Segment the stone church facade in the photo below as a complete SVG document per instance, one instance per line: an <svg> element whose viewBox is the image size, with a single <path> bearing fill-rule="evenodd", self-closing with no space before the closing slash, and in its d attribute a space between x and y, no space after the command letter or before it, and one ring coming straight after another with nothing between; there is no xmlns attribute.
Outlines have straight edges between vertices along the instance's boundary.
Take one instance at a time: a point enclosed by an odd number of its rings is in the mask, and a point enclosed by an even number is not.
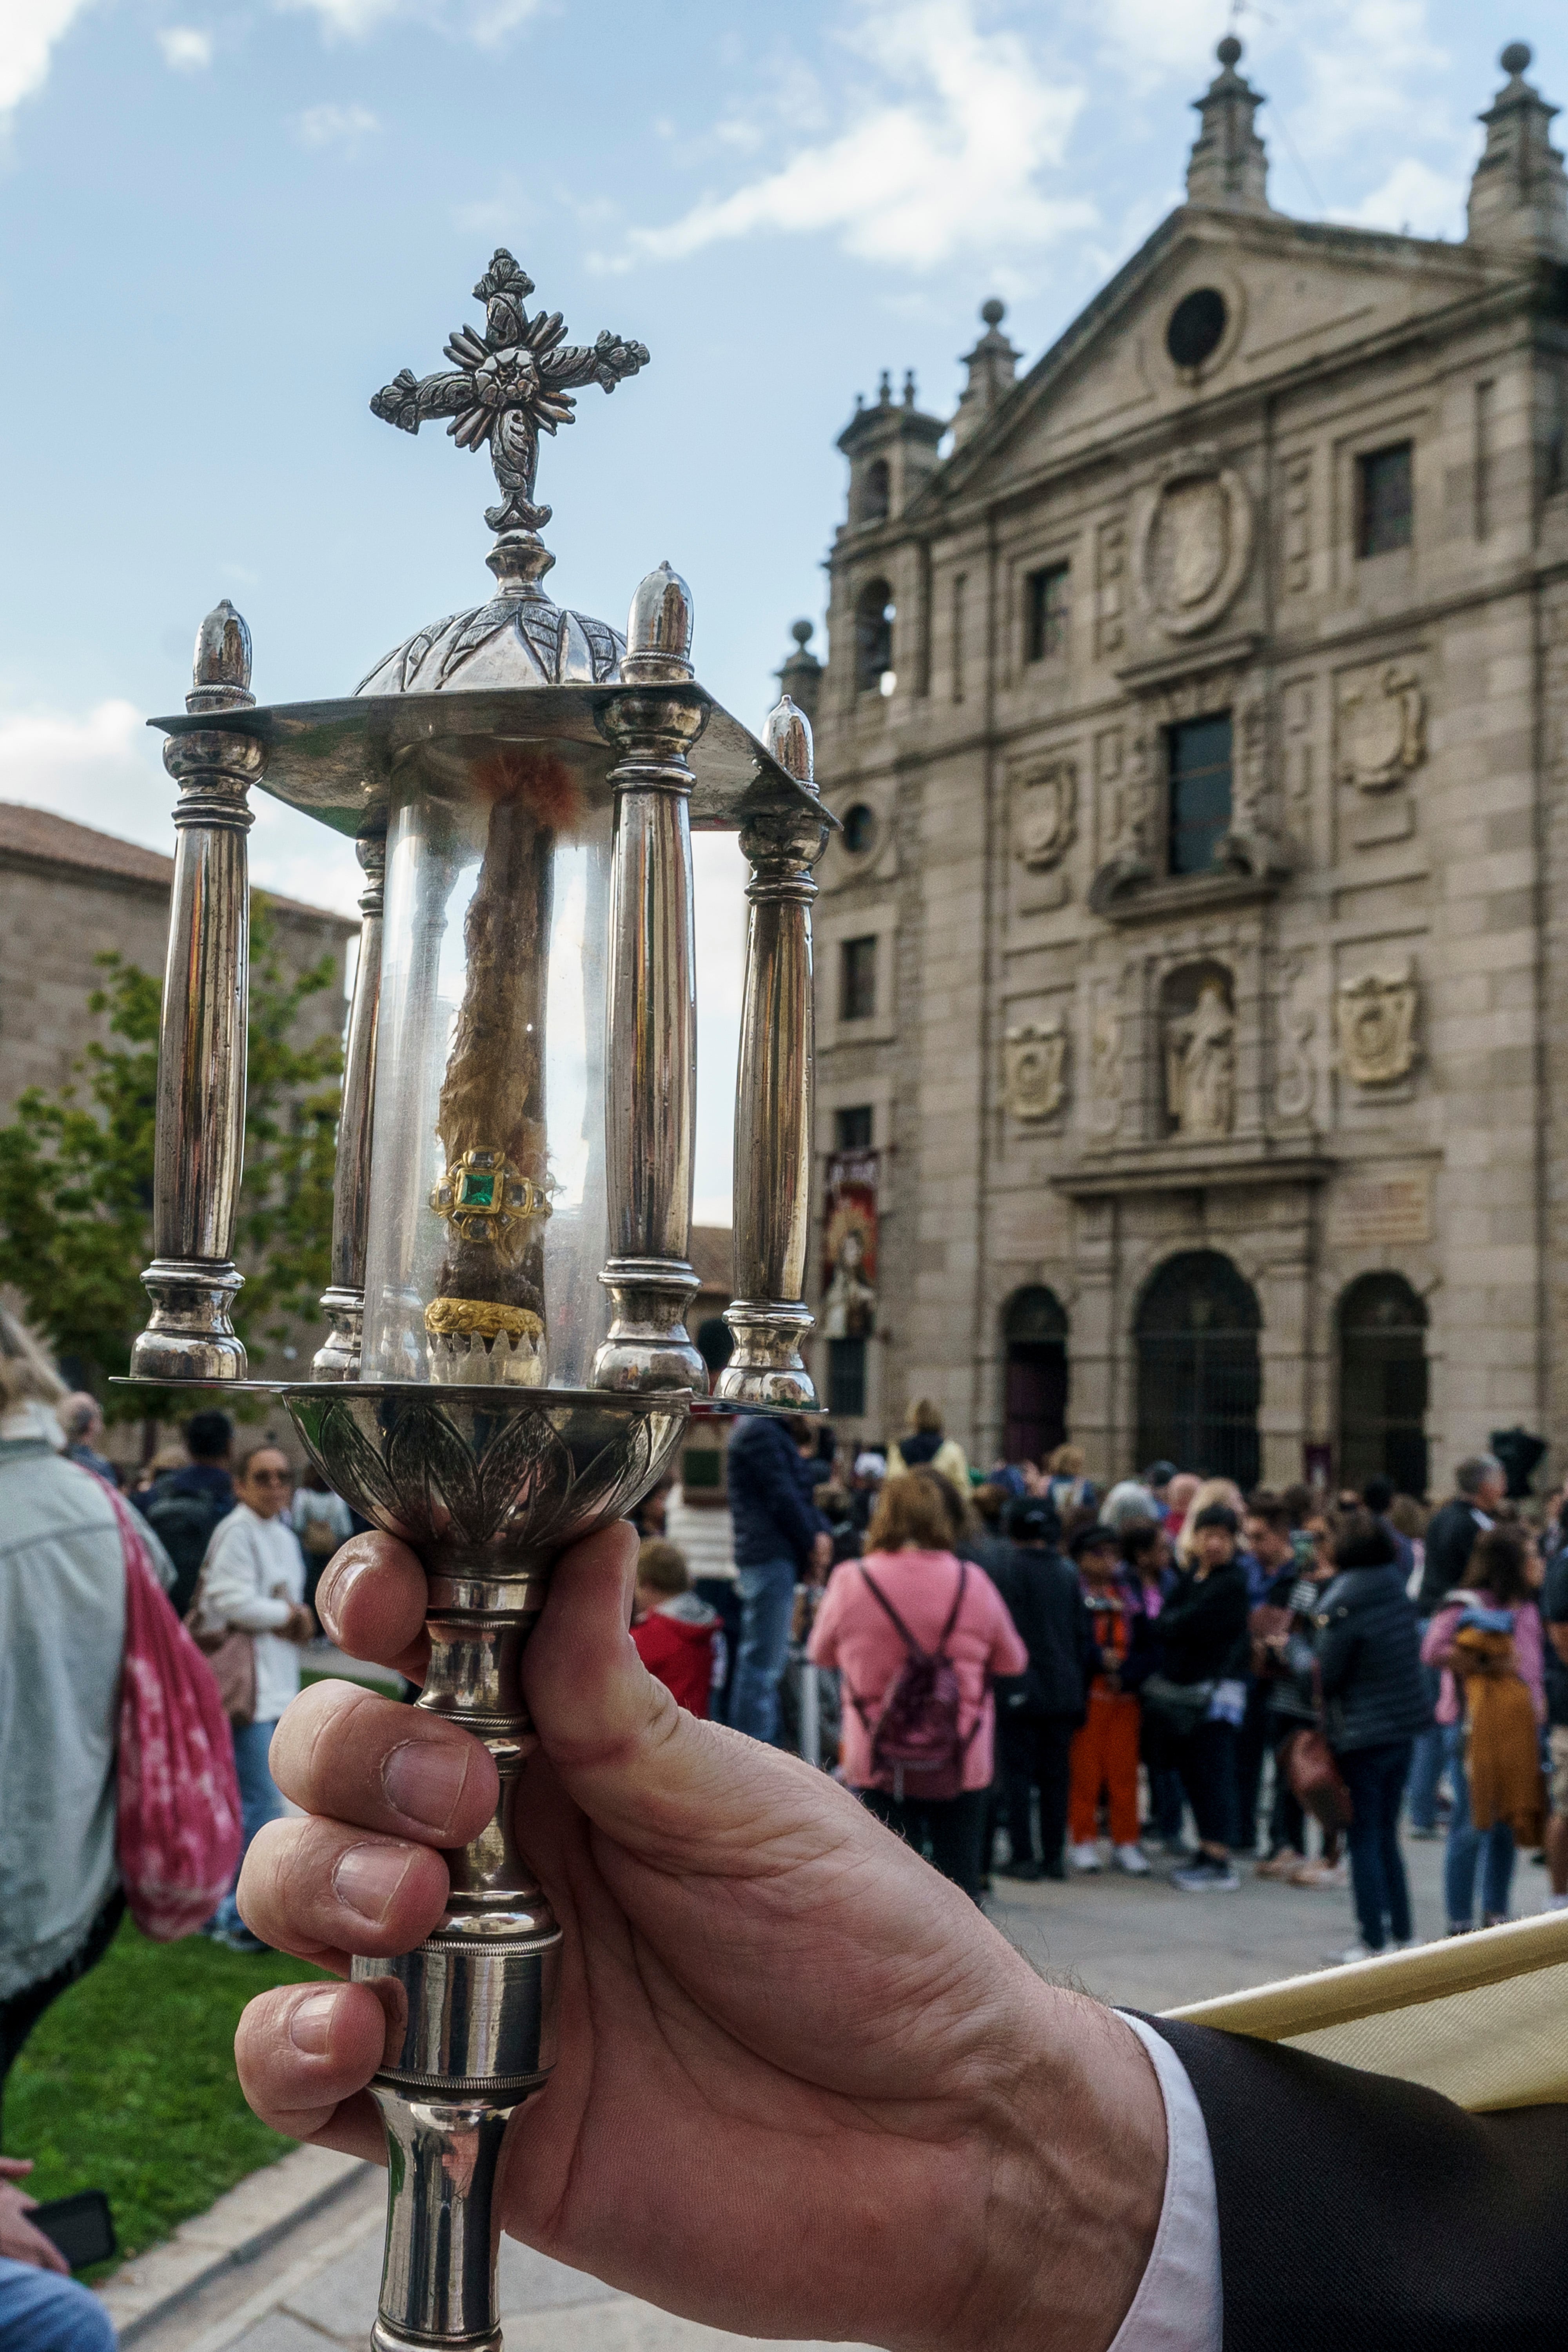
<svg viewBox="0 0 1568 2352"><path fill-rule="evenodd" d="M1245 1479L1390 1472L1404 1487L1442 1489L1457 1456L1513 1424L1568 1442L1568 185L1522 44L1508 48L1460 243L1301 223L1273 210L1239 43L1227 38L1199 111L1185 200L1026 374L990 302L956 416L939 420L884 384L845 431L849 511L831 551L830 657L820 672L802 646L783 675L816 709L819 776L847 827L824 856L816 915L819 1157L870 1151L879 1207L874 1310L814 1340L820 1389L849 1432L894 1431L910 1398L930 1393L980 1461L1075 1439L1103 1475L1160 1454Z"/></svg>

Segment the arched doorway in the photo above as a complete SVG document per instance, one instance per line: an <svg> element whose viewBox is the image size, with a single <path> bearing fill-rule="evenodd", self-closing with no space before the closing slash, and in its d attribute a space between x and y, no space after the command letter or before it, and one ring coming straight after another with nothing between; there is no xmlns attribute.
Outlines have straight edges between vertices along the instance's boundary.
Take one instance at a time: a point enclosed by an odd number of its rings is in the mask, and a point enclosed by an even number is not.
<svg viewBox="0 0 1568 2352"><path fill-rule="evenodd" d="M1006 1462L1040 1461L1065 1440L1068 1379L1067 1344L1068 1324L1066 1313L1051 1289L1037 1285L1016 1291L1004 1308L1003 1327L1005 1358L1004 1455Z"/></svg>
<svg viewBox="0 0 1568 2352"><path fill-rule="evenodd" d="M1409 1283L1398 1274L1381 1272L1363 1276L1346 1287L1339 1306L1340 1399L1339 1482L1360 1489L1374 1475L1387 1475L1398 1491L1419 1497L1426 1492L1429 1465L1424 1421L1427 1403L1426 1307Z"/></svg>
<svg viewBox="0 0 1568 2352"><path fill-rule="evenodd" d="M1258 1339L1262 1318L1255 1293L1229 1259L1215 1251L1195 1251L1178 1254L1158 1268L1144 1292L1136 1320L1138 1370L1138 1458L1141 1465L1167 1458L1184 1470L1233 1478L1245 1490L1257 1483L1260 1465L1257 1418L1261 1387Z"/></svg>

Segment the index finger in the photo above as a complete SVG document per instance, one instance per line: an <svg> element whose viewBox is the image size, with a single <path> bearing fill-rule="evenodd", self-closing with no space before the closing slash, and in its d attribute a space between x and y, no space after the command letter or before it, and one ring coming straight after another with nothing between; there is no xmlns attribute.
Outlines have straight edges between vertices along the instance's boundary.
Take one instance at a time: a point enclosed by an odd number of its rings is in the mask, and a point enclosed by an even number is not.
<svg viewBox="0 0 1568 2352"><path fill-rule="evenodd" d="M392 1536L374 1530L353 1538L335 1553L321 1575L315 1607L325 1630L346 1656L391 1667L414 1682L423 1684L428 1666L429 1641L424 1626L428 1595L425 1573L414 1550Z"/></svg>

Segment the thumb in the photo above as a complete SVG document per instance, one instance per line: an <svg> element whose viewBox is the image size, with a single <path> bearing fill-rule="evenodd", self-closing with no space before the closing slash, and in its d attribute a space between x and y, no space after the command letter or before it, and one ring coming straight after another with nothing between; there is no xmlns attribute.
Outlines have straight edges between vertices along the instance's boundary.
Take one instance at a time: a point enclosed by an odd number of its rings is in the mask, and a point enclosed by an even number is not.
<svg viewBox="0 0 1568 2352"><path fill-rule="evenodd" d="M524 1654L521 1680L531 1717L562 1787L595 1825L644 1859L732 1875L773 1871L784 1859L802 1860L838 1844L864 1818L855 1802L806 1764L725 1727L692 1717L644 1666L630 1638L629 1622L637 1545L635 1530L624 1522L574 1545L556 1563L545 1608Z"/></svg>
<svg viewBox="0 0 1568 2352"><path fill-rule="evenodd" d="M34 2160L0 2156L0 2178L12 2179L20 2179L30 2173L34 2168Z"/></svg>

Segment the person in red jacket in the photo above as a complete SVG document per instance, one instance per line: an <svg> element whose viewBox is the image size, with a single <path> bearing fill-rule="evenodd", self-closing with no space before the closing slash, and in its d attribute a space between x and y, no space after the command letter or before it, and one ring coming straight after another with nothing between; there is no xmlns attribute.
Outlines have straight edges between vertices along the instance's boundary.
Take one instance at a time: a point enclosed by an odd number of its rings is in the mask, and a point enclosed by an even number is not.
<svg viewBox="0 0 1568 2352"><path fill-rule="evenodd" d="M719 1613L692 1592L686 1558L677 1546L663 1539L649 1539L639 1545L631 1637L645 1667L671 1691L679 1704L698 1717L706 1718L710 1711L710 1694L716 1677L715 1643L722 1641ZM721 1679L722 1659L719 1660L717 1678Z"/></svg>

